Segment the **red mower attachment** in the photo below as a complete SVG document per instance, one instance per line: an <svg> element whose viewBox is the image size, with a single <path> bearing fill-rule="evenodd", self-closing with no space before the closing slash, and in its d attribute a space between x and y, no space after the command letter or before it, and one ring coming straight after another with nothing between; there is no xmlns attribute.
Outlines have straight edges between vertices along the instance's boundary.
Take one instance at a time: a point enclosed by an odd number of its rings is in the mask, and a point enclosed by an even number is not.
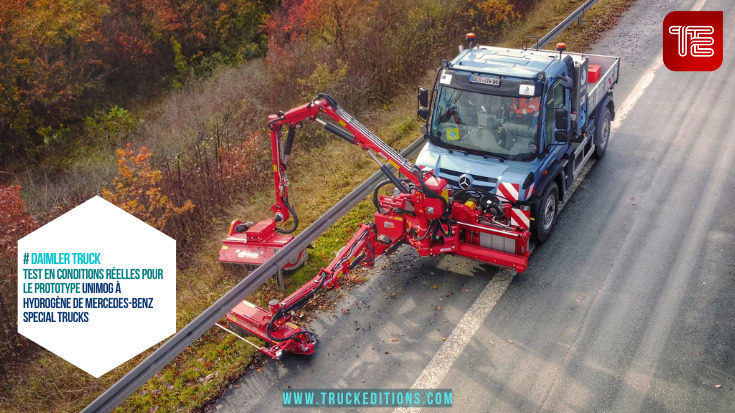
<svg viewBox="0 0 735 413"><path fill-rule="evenodd" d="M309 355L313 353L316 342L316 335L300 328L293 323L285 322L273 331L269 339L267 330L269 323L273 318L273 314L247 301L243 301L228 313L227 318L229 323L268 341L273 346L259 348L262 352L275 359L280 359L284 351L299 354ZM271 304L278 304L278 300L273 300Z"/></svg>
<svg viewBox="0 0 735 413"><path fill-rule="evenodd" d="M297 230L299 221L296 212L291 206L288 198L289 182L287 170L291 149L298 124L290 124L284 144L280 128L276 131L271 125L271 145L276 201L271 207L275 218L255 223L236 220L231 223L227 236L220 250L219 259L221 263L251 266L260 266L294 238L292 234ZM301 250L298 255L290 258L288 263L282 268L286 270L294 270L303 264L308 256L305 250ZM279 228L276 224L285 222L292 218L292 226L287 229Z"/></svg>
<svg viewBox="0 0 735 413"><path fill-rule="evenodd" d="M359 264L372 265L375 256L383 254L391 245L382 244L376 240L374 226L363 224L347 245L339 251L334 260L310 281L296 291L283 301L276 299L270 301L268 311L244 300L227 314L228 323L258 337L271 344L271 347L259 347L262 352L275 359L280 359L284 350L296 354L312 354L318 337L313 333L303 329L290 322L294 314L300 309L322 288L337 288L339 276L347 273Z"/></svg>
<svg viewBox="0 0 735 413"><path fill-rule="evenodd" d="M256 223L243 223L239 220L233 221L219 253L219 259L221 263L254 266L261 265L294 238L294 236L276 232L276 222L274 218ZM307 257L306 251L302 251L284 266L284 270L296 269L306 261Z"/></svg>

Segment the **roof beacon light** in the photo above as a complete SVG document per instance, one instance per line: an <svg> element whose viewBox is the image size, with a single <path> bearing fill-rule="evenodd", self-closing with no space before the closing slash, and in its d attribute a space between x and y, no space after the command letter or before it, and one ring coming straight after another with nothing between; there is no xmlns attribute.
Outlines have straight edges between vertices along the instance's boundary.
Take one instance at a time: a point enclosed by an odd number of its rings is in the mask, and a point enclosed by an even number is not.
<svg viewBox="0 0 735 413"><path fill-rule="evenodd" d="M560 42L559 44L558 42L556 47L560 54L560 61L561 59L562 52L566 50L566 44Z"/></svg>
<svg viewBox="0 0 735 413"><path fill-rule="evenodd" d="M469 44L468 48L471 49L472 49L475 38L476 37L474 33L471 32L466 34L466 42L467 40Z"/></svg>

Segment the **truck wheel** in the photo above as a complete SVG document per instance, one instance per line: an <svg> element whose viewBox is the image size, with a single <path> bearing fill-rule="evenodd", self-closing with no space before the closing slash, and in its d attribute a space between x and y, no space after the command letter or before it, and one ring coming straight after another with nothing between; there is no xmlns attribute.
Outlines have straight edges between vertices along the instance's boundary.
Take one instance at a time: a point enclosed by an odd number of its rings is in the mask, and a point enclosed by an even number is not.
<svg viewBox="0 0 735 413"><path fill-rule="evenodd" d="M611 115L609 107L606 107L604 110L596 129L594 138L595 148L595 155L598 159L602 158L605 154L607 146L609 141L610 133Z"/></svg>
<svg viewBox="0 0 735 413"><path fill-rule="evenodd" d="M547 241L555 224L558 213L558 188L556 183L552 181L547 188L539 204L539 209L536 214L533 227L536 240L540 243Z"/></svg>

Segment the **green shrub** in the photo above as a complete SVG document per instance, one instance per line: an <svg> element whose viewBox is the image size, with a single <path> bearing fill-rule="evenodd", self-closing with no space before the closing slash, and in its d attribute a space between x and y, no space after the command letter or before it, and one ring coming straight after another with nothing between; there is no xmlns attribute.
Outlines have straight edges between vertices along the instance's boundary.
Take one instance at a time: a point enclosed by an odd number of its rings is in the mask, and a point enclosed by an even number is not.
<svg viewBox="0 0 735 413"><path fill-rule="evenodd" d="M118 106L113 106L108 112L98 111L92 116L86 118L86 124L87 130L93 141L98 143L102 147L110 149L123 145L123 142L130 140L130 137L137 127L139 123L138 119L127 110Z"/></svg>

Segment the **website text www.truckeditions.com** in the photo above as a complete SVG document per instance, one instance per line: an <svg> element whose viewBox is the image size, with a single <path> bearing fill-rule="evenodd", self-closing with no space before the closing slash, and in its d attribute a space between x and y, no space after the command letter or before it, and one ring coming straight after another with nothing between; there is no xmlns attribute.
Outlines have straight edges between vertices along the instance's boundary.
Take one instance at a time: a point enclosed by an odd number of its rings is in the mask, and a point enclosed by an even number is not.
<svg viewBox="0 0 735 413"><path fill-rule="evenodd" d="M426 407L452 407L452 389L446 389L321 389L286 389L282 391L283 401L283 407L391 407L411 407L415 406Z"/></svg>

